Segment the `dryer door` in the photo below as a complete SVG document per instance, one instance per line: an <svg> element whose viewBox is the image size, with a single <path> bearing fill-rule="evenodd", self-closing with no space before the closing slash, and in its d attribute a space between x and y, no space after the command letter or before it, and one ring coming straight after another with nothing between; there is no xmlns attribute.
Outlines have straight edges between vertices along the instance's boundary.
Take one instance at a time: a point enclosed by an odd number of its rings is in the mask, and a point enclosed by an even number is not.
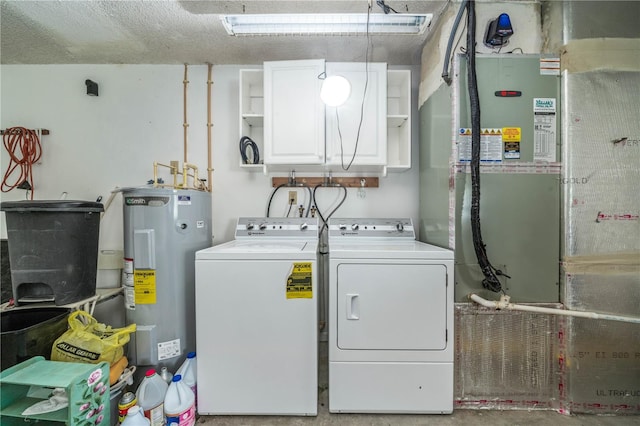
<svg viewBox="0 0 640 426"><path fill-rule="evenodd" d="M342 350L444 350L446 346L446 296L447 292L446 277L446 266L438 264L377 263L342 263L337 266L337 324L337 346Z"/></svg>

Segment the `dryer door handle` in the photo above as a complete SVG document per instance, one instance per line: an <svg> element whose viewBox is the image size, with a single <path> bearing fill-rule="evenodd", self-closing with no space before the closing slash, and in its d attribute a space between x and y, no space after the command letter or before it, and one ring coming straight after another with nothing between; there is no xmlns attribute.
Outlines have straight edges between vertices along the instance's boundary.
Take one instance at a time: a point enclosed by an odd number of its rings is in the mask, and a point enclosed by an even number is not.
<svg viewBox="0 0 640 426"><path fill-rule="evenodd" d="M347 320L359 320L359 294L346 294L346 310L347 308L346 316Z"/></svg>

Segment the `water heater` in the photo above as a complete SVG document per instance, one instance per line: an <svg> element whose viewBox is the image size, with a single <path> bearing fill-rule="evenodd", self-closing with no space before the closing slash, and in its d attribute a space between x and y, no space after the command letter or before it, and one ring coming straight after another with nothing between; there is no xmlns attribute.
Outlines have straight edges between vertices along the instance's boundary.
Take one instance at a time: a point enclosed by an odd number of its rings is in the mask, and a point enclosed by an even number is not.
<svg viewBox="0 0 640 426"><path fill-rule="evenodd" d="M164 366L174 373L188 351L195 351L195 251L212 246L212 205L210 192L187 189L174 189L151 187L123 188L124 254L125 315L127 324L136 323L137 329L129 344L128 355L130 363L139 366Z"/></svg>

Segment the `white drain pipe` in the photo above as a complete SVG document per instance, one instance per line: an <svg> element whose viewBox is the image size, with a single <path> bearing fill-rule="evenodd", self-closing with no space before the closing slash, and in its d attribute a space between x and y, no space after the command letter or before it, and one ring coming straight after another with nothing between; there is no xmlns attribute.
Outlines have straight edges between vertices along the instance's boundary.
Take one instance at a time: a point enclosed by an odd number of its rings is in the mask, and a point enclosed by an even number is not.
<svg viewBox="0 0 640 426"><path fill-rule="evenodd" d="M583 311L576 311L552 308L516 304L510 303L510 297L506 295L502 295L499 301L493 301L487 300L475 294L470 294L469 298L475 302L485 307L492 308L499 310L513 310L560 315L596 319L617 321L640 324L640 318Z"/></svg>

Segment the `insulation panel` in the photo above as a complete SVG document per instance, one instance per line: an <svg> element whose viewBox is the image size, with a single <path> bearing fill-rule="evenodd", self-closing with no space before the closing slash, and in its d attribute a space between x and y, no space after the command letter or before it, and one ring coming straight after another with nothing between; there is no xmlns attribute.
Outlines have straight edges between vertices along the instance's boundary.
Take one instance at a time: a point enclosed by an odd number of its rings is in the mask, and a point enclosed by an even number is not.
<svg viewBox="0 0 640 426"><path fill-rule="evenodd" d="M592 64L596 60L589 43L573 44L562 59L566 70L563 76L564 121L563 128L565 165L561 182L564 196L563 215L565 232L563 241L564 303L569 309L595 311L640 318L640 198L637 191L640 178L640 122L637 117L640 106L640 72L615 70L613 64L600 59L597 67L578 64ZM627 414L640 414L640 326L630 323L573 318L567 321L567 355L564 374L567 380L568 392L565 408L574 413ZM618 43L606 50L611 55Z"/></svg>
<svg viewBox="0 0 640 426"><path fill-rule="evenodd" d="M559 391L562 387L560 340L562 333L558 333L563 319L554 316L526 312L506 311L497 311L472 304L458 303L455 307L455 348L456 352L455 367L455 407L460 408L497 409L560 409ZM560 304L537 304L546 307L560 307Z"/></svg>

